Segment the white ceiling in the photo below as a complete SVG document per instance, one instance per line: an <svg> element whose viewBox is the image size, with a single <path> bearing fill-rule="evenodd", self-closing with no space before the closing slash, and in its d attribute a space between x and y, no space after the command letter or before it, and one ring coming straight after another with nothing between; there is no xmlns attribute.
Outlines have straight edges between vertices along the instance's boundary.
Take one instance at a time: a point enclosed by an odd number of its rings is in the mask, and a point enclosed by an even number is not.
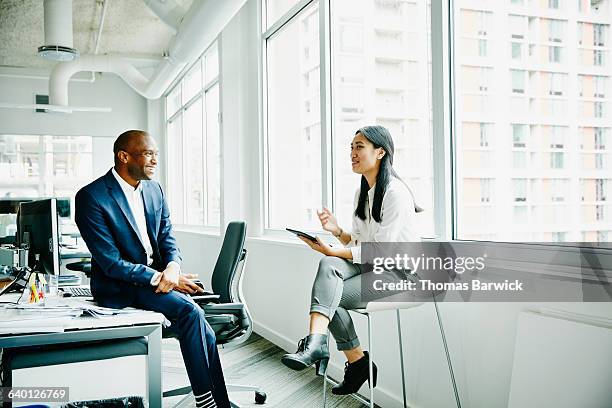
<svg viewBox="0 0 612 408"><path fill-rule="evenodd" d="M142 56L160 57L168 45L173 33L145 4L142 0L104 0L108 2L104 25L99 45L98 54L112 53L131 54ZM57 63L39 58L36 49L44 43L43 0L0 0L0 66L43 68L51 68ZM74 47L83 55L93 53L102 11L103 0L73 0L73 21ZM193 0L173 0L188 10Z"/></svg>

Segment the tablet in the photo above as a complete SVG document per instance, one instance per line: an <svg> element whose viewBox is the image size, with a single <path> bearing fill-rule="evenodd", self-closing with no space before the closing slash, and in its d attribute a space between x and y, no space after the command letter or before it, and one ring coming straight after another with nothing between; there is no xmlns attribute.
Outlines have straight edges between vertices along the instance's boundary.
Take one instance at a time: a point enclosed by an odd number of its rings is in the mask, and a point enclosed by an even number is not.
<svg viewBox="0 0 612 408"><path fill-rule="evenodd" d="M289 228L286 228L286 230L294 234L299 237L303 237L315 243L318 243L316 238L314 237L313 236L301 231Z"/></svg>

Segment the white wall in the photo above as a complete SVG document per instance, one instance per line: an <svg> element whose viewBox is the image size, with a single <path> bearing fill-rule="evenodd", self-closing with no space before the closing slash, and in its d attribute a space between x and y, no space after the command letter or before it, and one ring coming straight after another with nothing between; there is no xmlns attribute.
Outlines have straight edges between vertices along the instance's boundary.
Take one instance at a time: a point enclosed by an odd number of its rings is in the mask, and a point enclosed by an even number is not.
<svg viewBox="0 0 612 408"><path fill-rule="evenodd" d="M113 144L116 137L95 137L93 140L92 149L94 153L93 156L93 170L92 174L94 179L99 177L107 172L113 165Z"/></svg>
<svg viewBox="0 0 612 408"><path fill-rule="evenodd" d="M115 137L126 129L147 129L147 108L145 100L130 88L116 75L106 73L97 76L95 83L83 81L71 81L69 87L69 100L71 105L78 106L111 107L113 111L109 113L89 112L75 112L71 114L51 113L36 113L32 110L0 108L0 134L28 134L35 135L92 136ZM9 103L34 104L36 94L48 94L48 72L39 70L4 68L0 68L0 102Z"/></svg>
<svg viewBox="0 0 612 408"><path fill-rule="evenodd" d="M165 139L164 135L165 129L165 108L164 106L165 102L163 98L156 100L146 100L147 112L147 118L146 127L142 128L147 130L152 137L156 140L160 152L165 151ZM162 184L165 182L166 168L166 164L163 159L158 159L158 167L156 177Z"/></svg>
<svg viewBox="0 0 612 408"><path fill-rule="evenodd" d="M210 279L221 245L221 241L218 236L186 231L175 231L175 235L183 258L182 269L183 273L189 273L198 274L208 290L210 290Z"/></svg>
<svg viewBox="0 0 612 408"><path fill-rule="evenodd" d="M224 225L236 218L248 218L250 232L258 235L262 231L261 218L261 197L262 173L260 163L261 151L258 100L258 84L259 74L257 61L258 53L258 39L255 15L257 2L249 1L223 31L219 41L220 47L220 71L222 128L222 185L227 186L222 197L222 217Z"/></svg>
<svg viewBox="0 0 612 408"><path fill-rule="evenodd" d="M261 200L262 195L261 156L257 83L259 76L257 64L259 34L255 20L257 10L256 1L250 0L223 32L221 38L221 67L223 123L223 176L225 192L224 224L233 219L247 219L249 238L246 243L249 255L245 271L245 296L255 321L256 331L286 350L293 352L299 339L307 334L310 291L320 256L288 236L285 241L261 236L263 230ZM522 312L540 308L538 304L482 303L467 304L445 303L439 306L463 407L507 407L510 393L518 319ZM442 341L433 304L425 304L415 309L402 311L404 350L407 373L406 387L410 407L454 407L455 403ZM395 320L393 312L383 312L374 317L374 356L379 369L379 385L376 389L377 403L384 407L401 407L401 389ZM184 258L184 267L190 272L197 272L205 282L209 282L222 237L190 231L176 231ZM555 305L565 310L612 319L612 306L607 303L597 304L571 304ZM345 361L339 352L333 351L330 375L341 379ZM355 323L362 342L368 350L365 317L356 316ZM555 329L553 325L538 334L541 341L564 341L555 337ZM545 379L533 377L527 380L554 387ZM569 373L566 375L584 375L584 373ZM584 401L593 404L602 401Z"/></svg>

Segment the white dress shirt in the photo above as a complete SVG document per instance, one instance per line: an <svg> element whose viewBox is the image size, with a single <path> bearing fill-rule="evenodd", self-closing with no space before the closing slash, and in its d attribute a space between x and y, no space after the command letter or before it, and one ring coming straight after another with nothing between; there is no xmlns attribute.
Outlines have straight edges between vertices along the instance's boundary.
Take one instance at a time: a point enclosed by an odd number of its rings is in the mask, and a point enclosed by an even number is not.
<svg viewBox="0 0 612 408"><path fill-rule="evenodd" d="M140 240L147 254L147 266L150 266L153 262L153 251L147 229L143 199L142 194L142 186L140 182L136 188L135 188L128 183L112 168L112 173L118 182L128 203L131 212L136 222L138 232ZM161 272L157 271L151 279L151 285L157 285L161 277ZM176 261L171 261L168 266L172 263L175 263L180 269L180 265Z"/></svg>
<svg viewBox="0 0 612 408"><path fill-rule="evenodd" d="M353 263L361 264L361 242L420 242L420 235L417 230L417 221L413 196L406 185L399 179L392 177L383 197L381 212L381 223L376 222L372 217L372 208L374 199L375 185L369 190L367 196L366 219L362 220L353 213L353 219L351 235L351 240L346 246L351 250ZM360 189L357 189L354 201L354 207L356 210L359 197Z"/></svg>

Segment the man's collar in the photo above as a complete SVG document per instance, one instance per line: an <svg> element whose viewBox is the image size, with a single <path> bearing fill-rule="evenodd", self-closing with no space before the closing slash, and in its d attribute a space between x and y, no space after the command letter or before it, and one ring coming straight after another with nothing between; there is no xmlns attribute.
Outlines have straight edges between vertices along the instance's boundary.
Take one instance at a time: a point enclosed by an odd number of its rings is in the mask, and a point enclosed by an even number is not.
<svg viewBox="0 0 612 408"><path fill-rule="evenodd" d="M137 190L142 189L142 184L140 181L135 189L133 186L132 186L120 176L113 166L111 170L114 177L115 177L123 191L132 193Z"/></svg>

